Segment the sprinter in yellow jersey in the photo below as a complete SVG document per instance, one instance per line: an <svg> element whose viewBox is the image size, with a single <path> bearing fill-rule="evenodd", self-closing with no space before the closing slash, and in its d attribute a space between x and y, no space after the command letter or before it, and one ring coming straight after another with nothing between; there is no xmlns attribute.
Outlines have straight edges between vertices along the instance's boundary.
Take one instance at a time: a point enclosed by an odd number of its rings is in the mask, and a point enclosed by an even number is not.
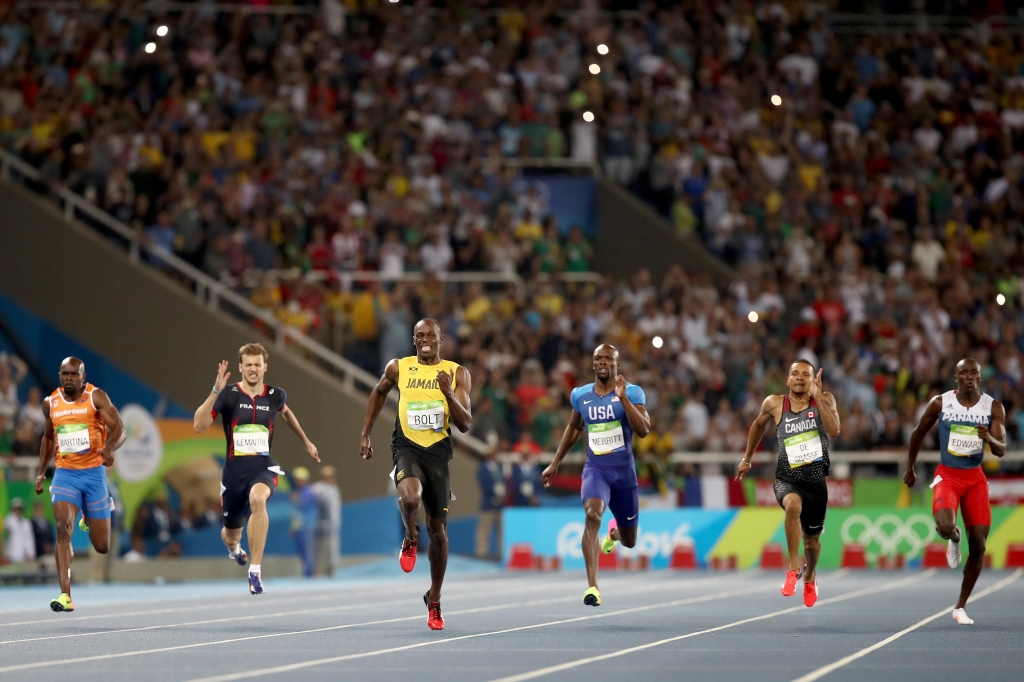
<svg viewBox="0 0 1024 682"><path fill-rule="evenodd" d="M55 470L50 490L57 527L56 562L61 595L50 602L51 609L58 612L75 610L71 597L71 565L73 558L71 540L75 521L80 509L87 524L91 543L98 553L107 554L110 544L110 521L113 504L108 492L105 469L114 465L113 453L123 442L125 433L121 418L106 393L87 382L83 360L70 356L64 360L60 369L60 385L42 405L45 420L35 492L41 495L49 461L56 455Z"/></svg>
<svg viewBox="0 0 1024 682"><path fill-rule="evenodd" d="M424 597L428 612L428 628L442 630L444 623L440 608L440 595L448 557L446 526L451 490L448 464L453 452L450 422L464 433L472 427L470 392L471 380L468 369L440 358L440 347L444 340L439 323L432 319L423 319L415 325L413 338L417 356L391 360L370 396L361 437L360 454L364 460L372 457L370 433L390 391L397 386L400 392L399 411L392 438L393 474L399 495L399 506L406 532L400 556L401 568L410 573L416 562L419 528L416 522L421 502L425 511L429 542L428 555L431 571L431 587Z"/></svg>

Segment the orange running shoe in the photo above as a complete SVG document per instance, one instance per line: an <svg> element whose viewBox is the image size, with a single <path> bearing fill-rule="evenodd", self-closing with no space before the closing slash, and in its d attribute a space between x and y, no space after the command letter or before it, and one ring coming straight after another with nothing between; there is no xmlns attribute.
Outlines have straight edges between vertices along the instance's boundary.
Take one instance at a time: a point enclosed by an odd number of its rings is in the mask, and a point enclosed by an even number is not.
<svg viewBox="0 0 1024 682"><path fill-rule="evenodd" d="M429 591L423 595L424 602L428 609L428 616L427 623L429 628L433 630L443 630L445 625L441 610L440 602L429 602Z"/></svg>
<svg viewBox="0 0 1024 682"><path fill-rule="evenodd" d="M794 596L796 589L796 584L804 572L804 568L802 566L799 571L791 570L787 572L785 581L781 591L782 595L786 597Z"/></svg>
<svg viewBox="0 0 1024 682"><path fill-rule="evenodd" d="M818 588L815 580L814 582L804 583L804 590L803 595L805 606L812 607L816 603L818 596Z"/></svg>
<svg viewBox="0 0 1024 682"><path fill-rule="evenodd" d="M411 572L416 564L417 554L417 544L405 538L400 554L400 565L403 571L407 573Z"/></svg>

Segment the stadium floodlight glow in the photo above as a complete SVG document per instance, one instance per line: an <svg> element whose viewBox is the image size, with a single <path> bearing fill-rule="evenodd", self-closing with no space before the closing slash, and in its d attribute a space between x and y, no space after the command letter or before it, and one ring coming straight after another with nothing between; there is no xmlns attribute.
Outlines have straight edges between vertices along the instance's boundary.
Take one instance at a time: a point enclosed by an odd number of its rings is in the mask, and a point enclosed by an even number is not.
<svg viewBox="0 0 1024 682"><path fill-rule="evenodd" d="M169 28L165 25L162 25L158 27L157 31L157 35L161 37L167 36Z"/></svg>
<svg viewBox="0 0 1024 682"><path fill-rule="evenodd" d="M779 95L775 94L777 95L772 95L771 100L772 104L776 106L780 106L782 102L782 98Z"/></svg>
<svg viewBox="0 0 1024 682"><path fill-rule="evenodd" d="M1005 304L1006 299L1004 295L1001 293L997 295L996 300L997 304L1001 306Z"/></svg>
<svg viewBox="0 0 1024 682"><path fill-rule="evenodd" d="M652 340L652 344L656 349L660 349L664 343L663 339L659 336L655 336Z"/></svg>
<svg viewBox="0 0 1024 682"><path fill-rule="evenodd" d="M395 4L399 2L399 0L388 0L393 4Z"/></svg>
<svg viewBox="0 0 1024 682"><path fill-rule="evenodd" d="M757 312L756 311L752 311L747 315L748 319L751 323L755 323L758 321L759 317Z"/></svg>
<svg viewBox="0 0 1024 682"><path fill-rule="evenodd" d="M599 65L595 63L594 63L589 66L589 70L591 74L596 75L600 73L601 69Z"/></svg>
<svg viewBox="0 0 1024 682"><path fill-rule="evenodd" d="M599 54L604 55L608 54L609 50L608 46L605 44L599 44L596 49Z"/></svg>
<svg viewBox="0 0 1024 682"><path fill-rule="evenodd" d="M593 113L589 111L585 111L582 115L584 121L589 123L594 121L595 117Z"/></svg>
<svg viewBox="0 0 1024 682"><path fill-rule="evenodd" d="M154 42L150 42L146 44L145 49L146 52L151 54L155 52L156 48L156 43Z"/></svg>

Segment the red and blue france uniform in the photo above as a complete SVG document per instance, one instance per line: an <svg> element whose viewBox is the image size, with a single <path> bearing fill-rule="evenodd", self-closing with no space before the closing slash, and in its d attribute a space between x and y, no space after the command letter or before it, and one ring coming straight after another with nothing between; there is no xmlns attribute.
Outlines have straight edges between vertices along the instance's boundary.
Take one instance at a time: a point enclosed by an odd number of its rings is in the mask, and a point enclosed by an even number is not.
<svg viewBox="0 0 1024 682"><path fill-rule="evenodd" d="M221 486L221 492L224 528L235 529L243 527L251 514L249 499L250 490L256 483L264 483L273 491L277 486L278 475L283 473L271 455L275 416L284 408L287 398L285 391L279 387L265 386L261 395L251 396L242 391L238 383L225 389L218 397L212 410L213 416L221 415L227 443L226 459Z"/></svg>
<svg viewBox="0 0 1024 682"><path fill-rule="evenodd" d="M570 398L572 406L582 417L585 432L587 460L583 470L581 496L583 500L594 498L602 499L620 527L634 527L638 525L638 485L631 442L633 433L621 402L613 391L603 396L594 392L594 383L573 389ZM626 383L626 398L635 405L646 405L645 392L638 386Z"/></svg>

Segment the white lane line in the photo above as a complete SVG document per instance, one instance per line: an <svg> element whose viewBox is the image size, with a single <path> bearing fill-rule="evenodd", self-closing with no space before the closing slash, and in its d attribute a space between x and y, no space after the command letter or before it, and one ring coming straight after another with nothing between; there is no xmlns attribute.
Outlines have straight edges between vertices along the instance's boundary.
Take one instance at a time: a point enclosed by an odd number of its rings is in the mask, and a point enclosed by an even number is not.
<svg viewBox="0 0 1024 682"><path fill-rule="evenodd" d="M434 640L396 647L315 660L244 672L194 679L187 682L229 682L233 680L254 678L338 662L381 655L459 641L553 626L666 608L752 594L776 588L773 584L771 587L762 586L740 590L735 590L656 604L648 605L591 615L499 630Z"/></svg>
<svg viewBox="0 0 1024 682"><path fill-rule="evenodd" d="M409 605L410 598L384 602L372 602L348 605L321 607L309 609L262 613L213 619L127 628L44 636L0 641L0 645L16 644L32 642L128 633L225 623L268 619L273 618L321 613L350 611L365 608ZM717 576L701 580L661 581L640 587L629 588L615 593L626 595L670 589L677 589L722 581L723 577ZM510 587L501 590L483 589L478 585L476 591L465 591L455 595L450 595L448 599L475 598L485 596L498 596L521 590L522 586ZM530 591L537 592L547 590L562 589L568 581L557 581L530 585ZM731 576L732 581L747 579L755 574L753 570ZM575 597L559 598L563 601L571 601ZM56 622L52 619L46 622Z"/></svg>
<svg viewBox="0 0 1024 682"><path fill-rule="evenodd" d="M114 611L107 613L83 615L76 613L56 617L66 622L92 619L115 618L192 611L200 611L230 607L287 603L301 601L348 598L394 590L393 583L382 584L378 587L368 588L362 585L336 584L325 581L321 590L313 586L307 588L282 590L253 601L244 586L237 594L224 594L202 597L160 598L156 599L119 602L106 602L98 604L94 608L112 608L142 602L155 604L166 601L185 602L201 599L205 602L199 605L129 612ZM476 584L499 586L525 581L528 576L489 581L474 581L473 590ZM0 628L43 623L53 623L55 617L14 622L0 622ZM39 613L40 608L0 611L0 617L20 613ZM445 589L445 594L450 595L452 590L469 587L468 583L457 583ZM353 587L364 588L348 592ZM211 604L211 599L219 602Z"/></svg>
<svg viewBox="0 0 1024 682"><path fill-rule="evenodd" d="M887 638L877 643L796 679L792 682L812 682L840 668L881 648L907 634L939 618L952 612L952 606L942 610ZM1024 573L1024 569L1017 569L1014 573L970 598L968 603L972 603L1007 586L1016 580ZM954 627L965 627L958 624Z"/></svg>
<svg viewBox="0 0 1024 682"><path fill-rule="evenodd" d="M259 635L150 649L59 660L51 660L0 667L1 673L103 660L107 660L205 647L239 642L341 630L358 627L419 620L425 617L421 615L402 617L304 630ZM761 586L739 590L735 590L651 605L564 620L554 621L511 629L445 639L433 640L401 648L355 654L337 659L328 659L296 665L302 667L351 658L357 658L476 637L492 635L552 625L589 620L623 614L745 595L776 588ZM536 606L578 600L578 596L502 604L450 612L448 616L478 613L521 607ZM267 671L255 671L251 673L242 673L243 677L264 675ZM651 591L651 588L641 589L636 591Z"/></svg>
<svg viewBox="0 0 1024 682"><path fill-rule="evenodd" d="M250 600L247 593L206 597L163 598L150 600L149 604L167 601L187 601L204 598L208 602L202 605L127 612L113 612L98 614L81 615L77 613L32 620L9 622L0 622L0 628L37 624L53 624L58 617L63 623L106 618L117 618L196 611L203 611L230 607L290 603L298 601L350 598L370 594L394 591L395 584L388 583L372 589L360 589L353 592L344 591L352 586L325 583L323 591L316 591L311 588L286 590L257 600ZM497 586L529 584L531 590L537 588L536 573L524 573L517 577L489 580L475 580L470 583L457 583L445 588L445 597L456 597L478 589L478 585ZM577 579L569 573L561 574L563 579L545 581L542 585L555 586L573 582ZM679 582L665 577L675 573L665 569L652 571L645 575L652 577L659 577L667 581ZM28 612L39 613L40 608L0 611L0 619L5 615ZM117 607L118 603L107 602L98 604L97 608ZM604 579L608 582L616 582L616 577L626 581L626 576L613 575ZM209 599L225 600L222 603L209 604ZM119 605L127 605L133 602L123 602ZM735 575L743 575L746 570Z"/></svg>
<svg viewBox="0 0 1024 682"><path fill-rule="evenodd" d="M520 682L552 674L566 670L660 646L666 644L747 624L799 611L806 611L806 606L800 605L758 616L747 618L722 625L673 637L596 656L584 658L524 673L492 680L491 682ZM928 578L936 571L931 569L922 573L875 587L864 588L859 590L819 601L817 605L822 606L897 588L905 584Z"/></svg>
<svg viewBox="0 0 1024 682"><path fill-rule="evenodd" d="M410 604L410 599L388 602L375 602L345 606L335 606L239 616L233 616L215 620L112 630L5 641L0 644L10 644L72 638L188 627L243 621L258 621L272 617L331 611L337 611L368 607ZM145 651L128 651L121 654L104 655L100 658L149 653L201 646L292 635L297 635L415 620L421 619L422 615L409 615L392 619L306 630L183 645ZM756 573L752 570L724 577L693 581L667 581L616 592L616 595L628 595L694 587L705 587L727 580L733 583L750 578ZM446 614L456 615L524 606L538 606L578 600L573 596L503 604L452 611ZM37 664L25 664L31 668L96 659L91 657ZM466 593L460 596L473 598L493 594L492 590L473 593ZM0 673L22 669L26 666L13 666L0 669Z"/></svg>

